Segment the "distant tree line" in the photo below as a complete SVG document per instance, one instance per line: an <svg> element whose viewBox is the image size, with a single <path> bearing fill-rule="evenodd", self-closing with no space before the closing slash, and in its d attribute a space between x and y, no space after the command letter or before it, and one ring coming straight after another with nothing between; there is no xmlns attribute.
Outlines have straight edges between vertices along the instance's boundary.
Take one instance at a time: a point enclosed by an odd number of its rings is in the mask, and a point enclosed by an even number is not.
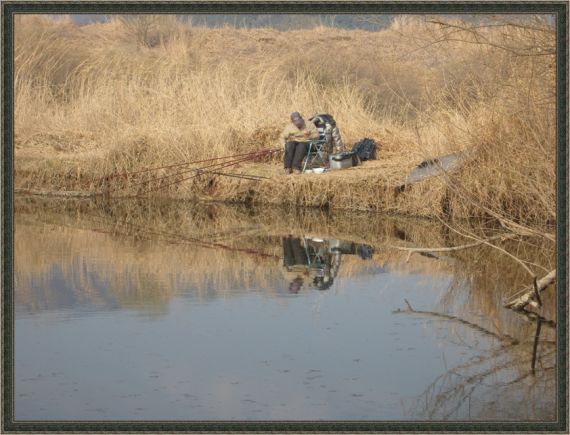
<svg viewBox="0 0 570 435"><path fill-rule="evenodd" d="M304 14L300 15L292 14L230 14L226 15L203 14L199 15L177 15L180 20L198 26L216 27L231 26L243 28L257 28L268 27L280 30L307 29L319 26L336 27L348 29L358 29L374 31L387 27L392 22L393 16L387 15L344 15ZM109 20L109 15L93 14L75 14L70 17L76 25L84 25L96 22L105 22Z"/></svg>

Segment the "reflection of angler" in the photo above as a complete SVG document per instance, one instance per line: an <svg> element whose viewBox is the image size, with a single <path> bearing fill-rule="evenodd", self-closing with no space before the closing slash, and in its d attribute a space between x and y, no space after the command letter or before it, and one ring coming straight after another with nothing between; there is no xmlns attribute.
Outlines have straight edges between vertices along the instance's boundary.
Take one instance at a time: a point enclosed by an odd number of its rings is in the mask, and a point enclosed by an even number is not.
<svg viewBox="0 0 570 435"><path fill-rule="evenodd" d="M305 281L313 277L312 283L318 290L325 290L331 287L340 265L340 252L334 255L335 260L327 248L327 242L320 239L302 238L294 238L290 236L283 238L284 264L287 271L296 273L296 277L291 282L289 286L289 291L295 293L299 292Z"/></svg>
<svg viewBox="0 0 570 435"><path fill-rule="evenodd" d="M342 254L351 255L359 255L362 259L370 258L374 251L370 246L335 240L325 241L321 239L304 237L303 239L290 237L283 238L284 266L289 272L296 272L297 276L290 282L289 291L298 293L306 278L313 274L312 285L319 290L326 290L331 287L338 273L341 263Z"/></svg>

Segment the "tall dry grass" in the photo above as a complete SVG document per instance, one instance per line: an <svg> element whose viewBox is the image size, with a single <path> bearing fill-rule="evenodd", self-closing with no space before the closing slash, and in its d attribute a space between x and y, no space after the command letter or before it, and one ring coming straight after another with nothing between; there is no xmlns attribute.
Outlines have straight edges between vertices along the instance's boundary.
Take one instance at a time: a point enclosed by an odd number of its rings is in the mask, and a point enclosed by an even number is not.
<svg viewBox="0 0 570 435"><path fill-rule="evenodd" d="M463 217L486 214L475 202L525 225L552 228L555 216L555 31L543 17L513 18L509 23L498 17L474 24L434 17L401 17L388 28L374 33L321 26L312 29L283 32L272 29L252 29L191 27L170 16L117 17L109 22L78 27L65 20L55 22L40 16L19 16L15 26L15 81L16 183L29 187L69 188L74 182L113 172L272 147L292 110L308 115L319 110L333 113L348 145L363 137L372 137L380 143L379 159L388 166L380 166L371 181L360 185L361 198L351 202L364 203L366 208L383 208L427 215L439 215L442 199L452 203L457 214ZM462 150L473 150L474 160L446 183L422 183L397 199L389 199L386 187L424 158ZM271 196L283 181L265 182L259 201L292 202L286 188ZM239 190L228 179L227 197L247 198L252 187ZM326 200L303 196L300 185L295 186L300 205L322 205ZM351 199L338 194L334 207ZM333 181L335 191L342 189L342 177Z"/></svg>

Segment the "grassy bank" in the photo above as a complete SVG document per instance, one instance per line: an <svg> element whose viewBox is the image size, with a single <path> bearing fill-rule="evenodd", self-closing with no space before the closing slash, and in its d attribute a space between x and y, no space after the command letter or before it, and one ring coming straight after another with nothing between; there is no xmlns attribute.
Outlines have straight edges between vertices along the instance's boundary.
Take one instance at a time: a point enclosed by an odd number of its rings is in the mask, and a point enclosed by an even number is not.
<svg viewBox="0 0 570 435"><path fill-rule="evenodd" d="M208 176L158 190L154 195L234 201L368 209L436 216L451 208L454 216L467 217L496 213L533 228L551 229L555 219L555 29L539 17L504 22L497 18L478 25L427 17L396 19L389 28L374 32L323 27L285 32L269 29L251 29L190 27L168 16L121 19L79 27L65 20L54 22L42 17L26 16L15 20L15 123L16 187L27 189L98 191L97 179L107 174L273 147L292 110L308 115L322 110L334 114L347 145L368 136L380 143L379 160L357 169L322 175L287 177L278 173L279 158L238 168L245 173L263 174L270 179L258 182ZM396 196L393 188L411 168L426 158L463 150L474 150L474 160L446 179L427 180ZM116 194L143 194L135 184L108 185Z"/></svg>

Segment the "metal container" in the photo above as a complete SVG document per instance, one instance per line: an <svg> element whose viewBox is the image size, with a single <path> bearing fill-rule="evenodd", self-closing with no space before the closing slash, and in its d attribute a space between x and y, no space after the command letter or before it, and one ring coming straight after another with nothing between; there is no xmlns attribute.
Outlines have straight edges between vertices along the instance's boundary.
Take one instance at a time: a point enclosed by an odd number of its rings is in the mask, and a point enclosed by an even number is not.
<svg viewBox="0 0 570 435"><path fill-rule="evenodd" d="M343 254L356 254L356 246L353 242L341 241L343 240L330 239L329 242L329 253L339 252Z"/></svg>
<svg viewBox="0 0 570 435"><path fill-rule="evenodd" d="M343 152L345 153L334 154L329 156L329 164L331 169L341 169L353 167L359 165L360 161L357 154L352 152Z"/></svg>

